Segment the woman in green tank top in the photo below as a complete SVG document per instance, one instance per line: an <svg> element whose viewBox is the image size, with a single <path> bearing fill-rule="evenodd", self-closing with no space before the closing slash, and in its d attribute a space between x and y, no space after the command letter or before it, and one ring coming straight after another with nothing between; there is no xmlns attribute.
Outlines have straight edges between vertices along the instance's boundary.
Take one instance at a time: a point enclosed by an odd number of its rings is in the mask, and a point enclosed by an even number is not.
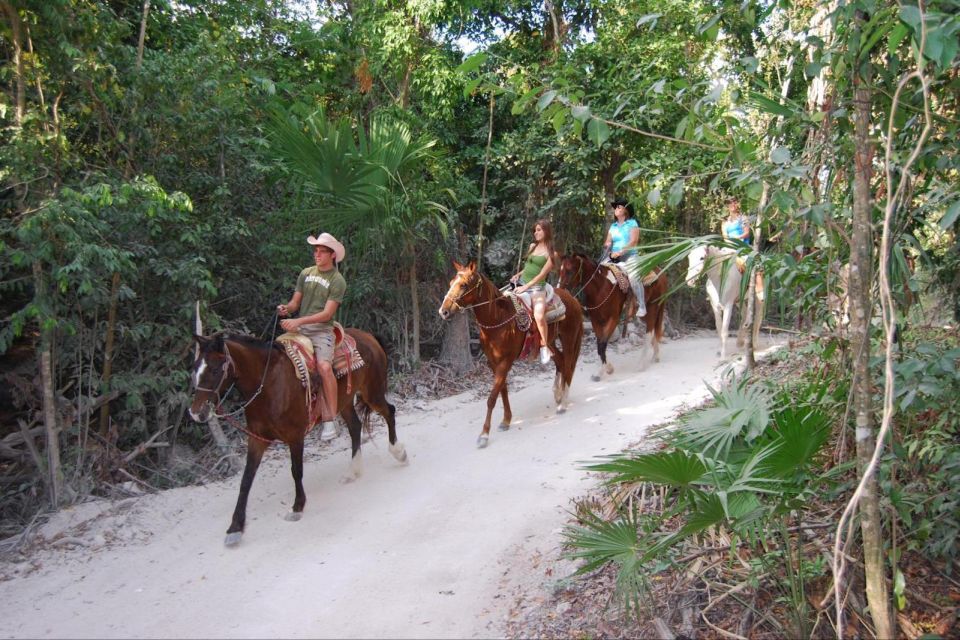
<svg viewBox="0 0 960 640"><path fill-rule="evenodd" d="M553 258L554 254L552 227L547 219L541 219L534 225L534 240L529 249L523 268L511 278L511 282L520 284L513 292L524 299L533 309L533 315L539 331L541 344L540 353L541 363L547 364L552 357L547 341L545 285L554 264Z"/></svg>

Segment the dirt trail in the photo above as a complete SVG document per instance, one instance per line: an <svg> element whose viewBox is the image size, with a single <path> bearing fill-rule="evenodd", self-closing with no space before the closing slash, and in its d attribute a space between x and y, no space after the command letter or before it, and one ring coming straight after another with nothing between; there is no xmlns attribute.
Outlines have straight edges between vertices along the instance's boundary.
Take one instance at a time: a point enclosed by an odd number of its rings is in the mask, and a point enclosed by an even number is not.
<svg viewBox="0 0 960 640"><path fill-rule="evenodd" d="M594 483L577 464L640 440L649 426L671 419L681 407L701 402L717 376L716 337L706 334L663 344L661 363L641 367L636 346L610 356L618 371L600 383L590 382L597 356L586 353L574 378L569 412L558 417L552 408L552 367L524 380L522 388L511 393L515 424L509 432L493 432L488 450L474 448L485 410L485 393L469 392L398 413L398 434L412 458L408 467L399 466L388 453L382 433L364 447L365 476L351 485L337 482L350 461L345 433L326 448L329 454L307 462L304 479L308 502L301 522L284 521L294 494L285 450L273 447L251 490L246 536L237 548L224 548L223 540L236 497L240 477L205 486L178 489L118 502L89 504L65 511L43 528L48 540L60 534L59 546L36 553L31 565L0 565L4 637L233 637L436 638L497 636L516 594L547 588L571 568L557 559L561 530L574 497Z"/></svg>

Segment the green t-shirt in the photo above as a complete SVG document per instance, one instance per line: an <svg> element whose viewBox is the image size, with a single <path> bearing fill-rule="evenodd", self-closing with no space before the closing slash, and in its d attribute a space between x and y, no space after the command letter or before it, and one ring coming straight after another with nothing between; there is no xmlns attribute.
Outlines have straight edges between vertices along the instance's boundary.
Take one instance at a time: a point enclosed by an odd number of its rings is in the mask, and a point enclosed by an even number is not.
<svg viewBox="0 0 960 640"><path fill-rule="evenodd" d="M521 275L521 280L524 284L528 283L538 275L542 270L547 261L547 256L535 255L530 255L525 262Z"/></svg>
<svg viewBox="0 0 960 640"><path fill-rule="evenodd" d="M304 269L299 275L295 290L302 293L302 298L299 313L300 317L308 316L323 311L328 300L332 300L342 304L346 289L346 284L345 280L336 267L327 271L320 271L318 267L314 266ZM303 326L316 329L333 327L333 319L327 322L313 323Z"/></svg>

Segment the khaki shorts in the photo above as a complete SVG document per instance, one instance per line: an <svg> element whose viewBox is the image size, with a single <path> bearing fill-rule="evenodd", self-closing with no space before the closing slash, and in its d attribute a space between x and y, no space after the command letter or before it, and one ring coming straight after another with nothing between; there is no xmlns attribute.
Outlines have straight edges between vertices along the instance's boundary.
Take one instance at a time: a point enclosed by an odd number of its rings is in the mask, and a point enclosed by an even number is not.
<svg viewBox="0 0 960 640"><path fill-rule="evenodd" d="M323 361L332 363L334 358L335 335L332 327L319 327L308 325L299 327L300 333L310 339L314 347L315 359L319 361Z"/></svg>

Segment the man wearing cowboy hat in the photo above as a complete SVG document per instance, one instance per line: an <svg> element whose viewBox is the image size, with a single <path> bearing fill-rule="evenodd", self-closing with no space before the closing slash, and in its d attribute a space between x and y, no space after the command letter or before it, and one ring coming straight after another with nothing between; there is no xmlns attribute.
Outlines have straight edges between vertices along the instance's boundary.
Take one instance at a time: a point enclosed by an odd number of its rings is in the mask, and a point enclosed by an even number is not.
<svg viewBox="0 0 960 640"><path fill-rule="evenodd" d="M322 421L321 440L329 440L337 435L336 420L337 385L332 365L334 354L334 334L333 323L335 314L344 297L347 285L337 266L345 257L345 247L331 234L325 232L307 238L307 242L312 245L315 265L304 269L299 275L294 293L288 303L278 305L277 313L284 318L300 310L298 317L281 320L280 325L286 331L298 331L309 338L313 344L316 359L323 386L321 410Z"/></svg>

